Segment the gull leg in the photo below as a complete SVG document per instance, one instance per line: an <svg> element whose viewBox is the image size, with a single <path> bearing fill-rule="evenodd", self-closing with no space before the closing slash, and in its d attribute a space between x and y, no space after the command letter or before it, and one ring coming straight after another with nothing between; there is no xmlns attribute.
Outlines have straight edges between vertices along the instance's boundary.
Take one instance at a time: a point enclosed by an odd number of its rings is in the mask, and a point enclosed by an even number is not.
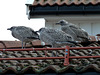
<svg viewBox="0 0 100 75"><path fill-rule="evenodd" d="M26 41L24 44L24 49L26 46Z"/></svg>
<svg viewBox="0 0 100 75"><path fill-rule="evenodd" d="M52 50L52 57L54 57L54 52ZM54 48L54 45L52 45L52 48Z"/></svg>
<svg viewBox="0 0 100 75"><path fill-rule="evenodd" d="M22 50L23 48L23 39L22 41Z"/></svg>

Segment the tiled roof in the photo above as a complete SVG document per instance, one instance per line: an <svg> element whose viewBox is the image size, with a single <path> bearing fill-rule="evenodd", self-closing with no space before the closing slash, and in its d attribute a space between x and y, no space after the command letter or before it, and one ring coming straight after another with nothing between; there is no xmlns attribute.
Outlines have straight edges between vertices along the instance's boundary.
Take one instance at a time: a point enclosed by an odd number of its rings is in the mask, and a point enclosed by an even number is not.
<svg viewBox="0 0 100 75"><path fill-rule="evenodd" d="M31 68L32 71L36 73L42 73L48 71L48 70L52 70L58 73L66 72L69 69L71 69L77 72L83 72L90 68L90 67L97 71L100 71L100 59L98 58L89 58L85 59L71 59L70 61L70 65L66 66L63 65L64 60L59 59L49 60L42 60L44 61L40 60L4 60L0 61L0 73L5 73L10 70L16 73L24 73ZM1 56L0 54L0 58L12 58L27 57L25 58L30 57L43 57L45 55L45 51L13 51L15 52L11 51L3 51L5 52L0 52L1 53L3 54ZM70 56L85 56L100 55L100 49L96 49L92 50L93 49L89 49L87 50L70 50ZM19 41L0 41L0 48L21 48L21 42ZM37 40L32 43L35 45L31 46L30 45L28 46L33 48L35 46L39 47L41 46L41 42ZM100 46L100 43L98 42L94 42L96 43L91 43L88 45L86 46L91 47L95 47ZM58 52L57 50L57 55L61 57L61 56L65 56L63 55L65 54L63 50L59 50ZM52 55L52 51L47 51L47 57L53 56ZM81 44L79 44L75 47L83 47L83 45ZM56 51L53 51L54 56L56 56ZM95 37L91 36L92 37L94 38ZM95 40L97 39L93 39Z"/></svg>
<svg viewBox="0 0 100 75"><path fill-rule="evenodd" d="M0 49L9 48L21 48L22 47L21 42L22 41L2 41L1 39L0 44ZM31 44L27 44L26 47L42 47L41 42L42 41L37 40L35 41L33 41L31 46ZM97 34L97 36L90 36L90 41L100 41L100 35L99 37L100 34ZM51 46L47 44L45 44L48 46Z"/></svg>
<svg viewBox="0 0 100 75"><path fill-rule="evenodd" d="M0 49L7 48L21 48L22 46L21 41L0 41ZM26 47L42 47L41 42L42 41L37 40L35 41L33 41L32 44L27 44ZM47 43L46 45L48 45Z"/></svg>
<svg viewBox="0 0 100 75"><path fill-rule="evenodd" d="M34 6L41 5L41 6L50 5L51 6L56 4L57 5L63 5L64 4L69 5L73 4L77 5L84 4L84 5L91 4L95 5L100 3L100 0L34 0L33 4Z"/></svg>

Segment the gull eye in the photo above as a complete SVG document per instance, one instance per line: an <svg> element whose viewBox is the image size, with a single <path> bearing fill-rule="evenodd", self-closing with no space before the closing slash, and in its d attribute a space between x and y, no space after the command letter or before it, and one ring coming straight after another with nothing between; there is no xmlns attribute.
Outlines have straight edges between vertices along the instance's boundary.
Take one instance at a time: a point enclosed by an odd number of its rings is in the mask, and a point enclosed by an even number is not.
<svg viewBox="0 0 100 75"><path fill-rule="evenodd" d="M62 23L63 23L63 21L59 22Z"/></svg>

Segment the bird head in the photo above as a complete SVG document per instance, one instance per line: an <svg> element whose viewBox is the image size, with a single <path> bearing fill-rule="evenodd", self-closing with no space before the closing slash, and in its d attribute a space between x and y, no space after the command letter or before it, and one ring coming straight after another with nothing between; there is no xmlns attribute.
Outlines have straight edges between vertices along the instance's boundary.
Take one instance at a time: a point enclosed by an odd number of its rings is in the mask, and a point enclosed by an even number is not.
<svg viewBox="0 0 100 75"><path fill-rule="evenodd" d="M40 33L46 30L48 28L44 27L42 28L41 28L37 31L36 32L38 35L42 34Z"/></svg>
<svg viewBox="0 0 100 75"><path fill-rule="evenodd" d="M61 26L69 24L68 23L68 22L64 20L60 20L60 21L56 23L56 25L58 24L62 25Z"/></svg>
<svg viewBox="0 0 100 75"><path fill-rule="evenodd" d="M40 28L38 32L40 33L48 29L47 27L44 27Z"/></svg>
<svg viewBox="0 0 100 75"><path fill-rule="evenodd" d="M15 26L10 27L12 28L7 28L7 30L11 30L11 32L14 28L15 30Z"/></svg>

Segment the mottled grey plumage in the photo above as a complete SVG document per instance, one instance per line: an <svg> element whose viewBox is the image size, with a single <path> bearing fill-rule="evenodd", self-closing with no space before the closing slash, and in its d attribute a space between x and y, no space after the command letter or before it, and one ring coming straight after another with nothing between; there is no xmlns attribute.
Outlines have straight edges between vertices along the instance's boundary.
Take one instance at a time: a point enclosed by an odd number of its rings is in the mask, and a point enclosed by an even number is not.
<svg viewBox="0 0 100 75"><path fill-rule="evenodd" d="M23 42L28 43L26 42L31 42L32 40L39 39L39 37L37 33L32 29L28 27L22 26L12 26L12 27L7 29L7 30L11 30L12 32L12 36L20 40L21 42L22 40L22 48L23 46Z"/></svg>
<svg viewBox="0 0 100 75"><path fill-rule="evenodd" d="M89 40L89 36L87 32L76 25L75 25L71 23L66 22L68 21L62 20L57 23L55 24L60 24L61 26L62 31L63 31L68 34L69 34L73 37L75 41L80 41L84 42Z"/></svg>
<svg viewBox="0 0 100 75"><path fill-rule="evenodd" d="M72 45L74 44L68 41L73 41L72 35L71 37L70 35L65 33L65 32L55 29L45 28L41 28L39 31L40 35L39 33L40 40L42 40L42 41L51 45L53 46L51 47L61 47L63 44L63 46L66 45L64 46L68 45Z"/></svg>

